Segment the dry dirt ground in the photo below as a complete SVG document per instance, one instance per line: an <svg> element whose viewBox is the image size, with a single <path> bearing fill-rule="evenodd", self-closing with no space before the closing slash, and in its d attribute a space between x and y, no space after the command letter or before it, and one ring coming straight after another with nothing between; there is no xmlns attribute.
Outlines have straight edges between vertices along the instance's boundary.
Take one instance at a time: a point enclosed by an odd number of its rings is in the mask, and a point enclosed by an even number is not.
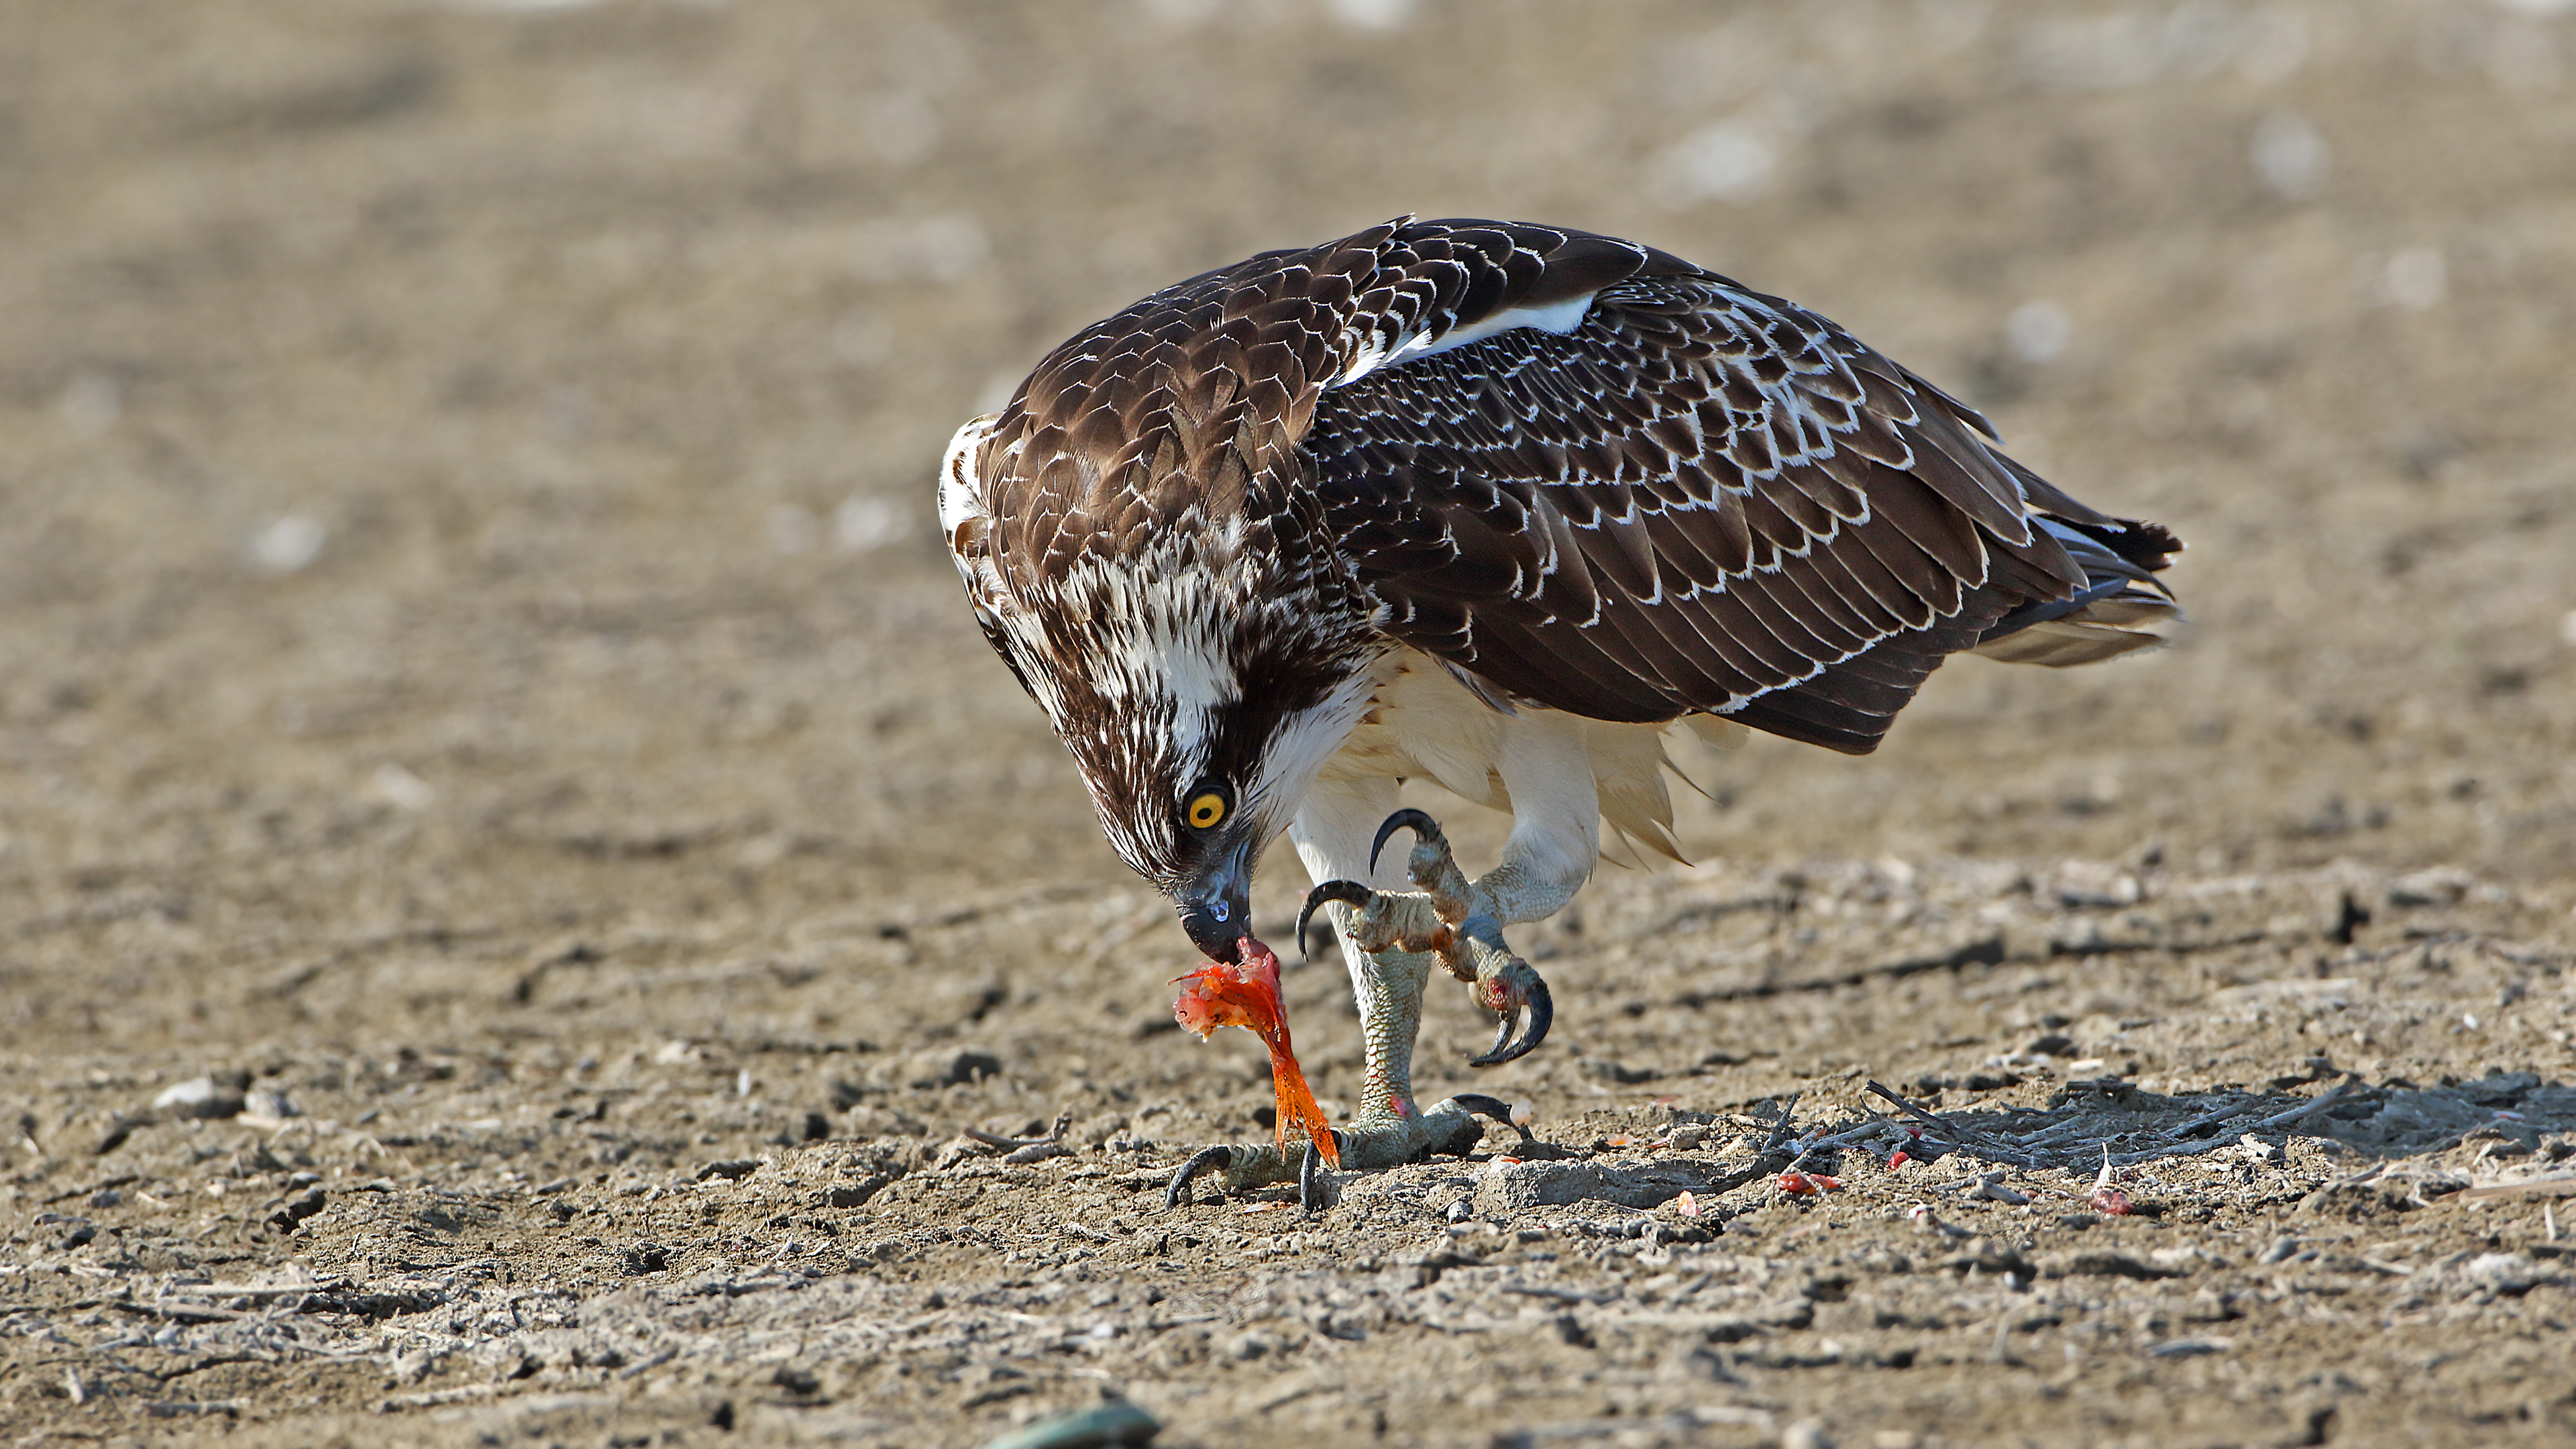
<svg viewBox="0 0 2576 1449"><path fill-rule="evenodd" d="M1160 1445L2541 1444L2576 1436L2576 1050L2576 74L2576 13L2546 0L2037 3L820 3L0 0L0 1434L10 1442L971 1445L1118 1397L1161 1423ZM1180 931L1108 854L1057 746L977 638L933 535L929 475L946 434L1071 328L1196 269L1408 212L1520 216L1637 236L1810 303L1991 409L2016 449L2086 497L2176 526L2194 634L2162 657L2074 674L1956 664L1868 761L1779 744L1682 755L1692 869L1607 870L1568 915L1521 936L1561 1003L1544 1051L1487 1075L1461 1064L1487 1028L1454 993L1435 1002L1424 1080L1526 1103L1536 1139L1344 1183L1313 1219L1276 1194L1165 1211L1158 1183L1191 1146L1266 1132L1259 1044L1171 1029ZM1288 977L1303 1056L1329 1105L1357 1079L1346 982L1320 966ZM1871 1082L1947 1119L1914 1136ZM1277 863L1259 909L1279 926L1298 883ZM1454 810L1471 862L1497 830ZM1840 1189L1782 1192L1790 1162Z"/></svg>

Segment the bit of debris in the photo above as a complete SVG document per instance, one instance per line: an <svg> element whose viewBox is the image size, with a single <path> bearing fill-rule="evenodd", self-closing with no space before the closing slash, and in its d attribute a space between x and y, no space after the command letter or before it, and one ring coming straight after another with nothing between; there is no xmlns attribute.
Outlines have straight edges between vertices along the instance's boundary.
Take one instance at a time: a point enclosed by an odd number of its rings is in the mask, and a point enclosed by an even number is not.
<svg viewBox="0 0 2576 1449"><path fill-rule="evenodd" d="M1146 1444L1159 1434L1162 1424L1149 1413L1122 1398L1111 1398L1094 1408L1047 1419L989 1441L984 1449L1105 1449Z"/></svg>
<svg viewBox="0 0 2576 1449"><path fill-rule="evenodd" d="M1004 1154L1001 1159L1006 1165L1026 1165L1056 1157L1075 1155L1063 1140L1074 1119L1071 1108L1061 1111L1048 1130L1034 1137L1008 1137L971 1128L962 1130L961 1137Z"/></svg>
<svg viewBox="0 0 2576 1449"><path fill-rule="evenodd" d="M2114 1186L2115 1174L2114 1165L2106 1144L2103 1148L2102 1164L2085 1201L2091 1211L2105 1218L2131 1216L2137 1210L2128 1195Z"/></svg>
<svg viewBox="0 0 2576 1449"><path fill-rule="evenodd" d="M2026 1205L2033 1200L2028 1195L2003 1185L2006 1173L2001 1170L1982 1174L1962 1184L1966 1189L1962 1195L1963 1199L1992 1201L2012 1205Z"/></svg>
<svg viewBox="0 0 2576 1449"><path fill-rule="evenodd" d="M316 1185L279 1206L266 1219L267 1225L281 1232L293 1231L299 1224L321 1212L327 1202L324 1188Z"/></svg>
<svg viewBox="0 0 2576 1449"><path fill-rule="evenodd" d="M156 1095L151 1104L152 1111L159 1117L172 1120L196 1119L215 1120L237 1117L243 1113L246 1103L245 1094L241 1087L219 1082L212 1076L201 1076L175 1084Z"/></svg>

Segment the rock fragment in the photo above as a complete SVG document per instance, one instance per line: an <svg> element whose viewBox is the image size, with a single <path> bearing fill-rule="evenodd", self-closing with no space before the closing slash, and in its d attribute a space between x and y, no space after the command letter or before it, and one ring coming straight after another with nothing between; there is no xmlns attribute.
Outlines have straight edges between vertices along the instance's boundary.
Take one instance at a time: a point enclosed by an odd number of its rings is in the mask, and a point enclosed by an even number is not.
<svg viewBox="0 0 2576 1449"><path fill-rule="evenodd" d="M242 1114L246 1103L244 1091L220 1082L211 1075L186 1080L165 1089L152 1100L153 1112L167 1119L229 1119Z"/></svg>
<svg viewBox="0 0 2576 1449"><path fill-rule="evenodd" d="M1113 1398L1093 1408L1047 1419L989 1441L984 1449L1104 1449L1145 1444L1158 1434L1162 1426L1152 1415L1124 1399Z"/></svg>

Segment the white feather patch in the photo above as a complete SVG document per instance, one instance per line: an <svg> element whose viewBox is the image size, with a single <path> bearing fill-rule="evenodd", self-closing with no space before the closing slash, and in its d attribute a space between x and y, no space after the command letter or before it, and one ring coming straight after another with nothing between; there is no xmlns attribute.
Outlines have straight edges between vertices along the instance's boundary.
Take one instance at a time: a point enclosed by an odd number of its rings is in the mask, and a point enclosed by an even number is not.
<svg viewBox="0 0 2576 1449"><path fill-rule="evenodd" d="M968 421L953 435L943 457L937 508L943 532L953 540L960 525L971 520L982 520L990 516L976 488L978 455L999 419L998 414L986 414Z"/></svg>
<svg viewBox="0 0 2576 1449"><path fill-rule="evenodd" d="M1571 333L1581 326L1597 293L1590 293L1543 307L1510 308L1436 336L1426 330L1406 334L1387 344L1362 348L1328 386L1344 386L1382 367L1413 361L1477 342L1515 328L1531 328L1560 335Z"/></svg>

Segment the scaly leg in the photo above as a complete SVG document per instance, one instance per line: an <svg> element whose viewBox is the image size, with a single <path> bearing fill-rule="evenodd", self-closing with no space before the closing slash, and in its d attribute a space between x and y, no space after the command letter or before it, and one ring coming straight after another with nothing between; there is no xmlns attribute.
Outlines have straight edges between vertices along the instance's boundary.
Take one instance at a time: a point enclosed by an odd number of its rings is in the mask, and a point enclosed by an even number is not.
<svg viewBox="0 0 2576 1449"><path fill-rule="evenodd" d="M1436 827L1418 812L1400 812L1371 832L1395 801L1392 779L1319 783L1291 833L1312 874L1328 884L1310 897L1299 935L1316 906L1332 901L1362 1022L1367 1077L1357 1109L1336 1137L1344 1169L1379 1170L1419 1159L1432 1151L1465 1152L1481 1137L1480 1117L1509 1122L1507 1104L1480 1094L1455 1095L1424 1111L1415 1101L1410 1074L1424 991L1435 963L1491 986L1512 1009L1505 1023L1506 1037L1521 1005L1529 1004L1533 1031L1516 1049L1488 1058L1505 1061L1535 1046L1546 1030L1547 1002L1545 984L1503 946L1489 913L1479 925L1472 909L1458 912L1463 934L1430 909L1428 929L1412 919L1429 895L1373 891L1341 877L1376 874L1374 863L1388 833L1398 825L1414 825L1428 837L1418 841L1407 869L1418 883L1441 885L1452 907L1473 898ZM1236 1191L1296 1178L1308 1208L1321 1205L1318 1155L1293 1142L1207 1148L1186 1163L1167 1191L1167 1205L1188 1202L1191 1181L1214 1169L1226 1187ZM1438 933L1456 938L1444 956Z"/></svg>
<svg viewBox="0 0 2576 1449"><path fill-rule="evenodd" d="M1473 984L1478 1002L1500 1019L1496 1039L1486 1053L1470 1059L1470 1066L1491 1066L1514 1060L1540 1045L1552 1022L1552 998L1542 978L1506 945L1493 909L1465 879L1439 826L1422 810L1398 810L1381 825L1372 849L1372 861L1395 830L1408 828L1416 835L1407 870L1420 893L1383 892L1352 880L1328 880L1311 890L1298 925L1301 941L1308 916L1323 902L1340 902L1354 909L1345 927L1358 948L1369 953L1429 953L1457 979ZM1527 1035L1513 1040L1526 1015Z"/></svg>

